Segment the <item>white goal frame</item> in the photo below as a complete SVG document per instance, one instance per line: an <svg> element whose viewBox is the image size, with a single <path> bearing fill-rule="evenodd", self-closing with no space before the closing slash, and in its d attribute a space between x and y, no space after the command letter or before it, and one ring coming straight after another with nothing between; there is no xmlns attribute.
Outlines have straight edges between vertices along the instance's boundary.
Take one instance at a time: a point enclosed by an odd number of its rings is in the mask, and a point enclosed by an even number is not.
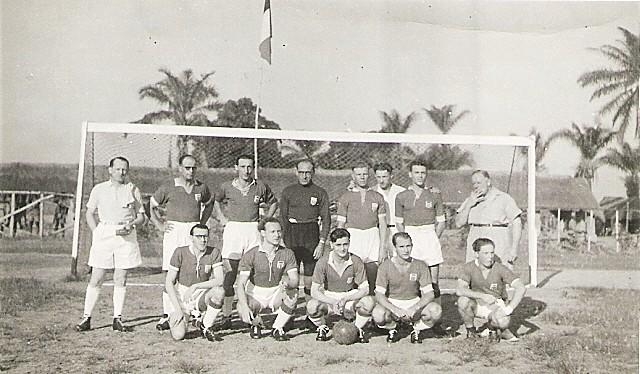
<svg viewBox="0 0 640 374"><path fill-rule="evenodd" d="M430 134L367 133L346 132L300 131L236 128L208 127L164 125L117 123L106 123L84 122L82 126L76 194L75 215L72 248L72 272L77 264L83 190L83 184L85 165L85 157L87 134L95 132L103 133L156 134L196 136L211 136L231 138L285 139L298 140L354 142L383 143L412 143L435 144L470 145L516 146L527 147L528 198L527 205L528 253L529 258L530 286L537 287L537 234L535 226L536 187L535 164L535 141L534 137L509 136Z"/></svg>

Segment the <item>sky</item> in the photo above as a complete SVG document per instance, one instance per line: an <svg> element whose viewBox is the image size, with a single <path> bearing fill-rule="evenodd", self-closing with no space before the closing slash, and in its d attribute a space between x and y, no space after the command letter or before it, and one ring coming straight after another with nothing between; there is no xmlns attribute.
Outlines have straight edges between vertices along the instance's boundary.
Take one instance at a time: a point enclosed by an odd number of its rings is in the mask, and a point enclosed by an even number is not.
<svg viewBox="0 0 640 374"><path fill-rule="evenodd" d="M71 0L49 1L0 1L2 35L0 161L78 163L81 122L130 122L158 108L154 102L138 99L138 88L162 79L161 66L176 73L189 68L198 74L215 70L213 80L223 100L247 97L260 101L264 115L288 130L369 131L381 128L380 111L398 110L404 117L415 110L419 114L409 133L439 133L421 108L449 104L470 112L451 134L527 135L532 126L546 136L573 123L594 124L603 101L589 102L592 90L579 87L576 81L582 72L608 65L606 59L588 48L615 43L621 36L617 26L639 33L640 2L567 2L411 1L338 1L272 0L273 54L271 67L261 61L257 50L260 34L263 0L229 1L116 0L107 2ZM544 160L549 174L571 175L578 161L578 152L562 141L552 146ZM595 195L625 195L619 173L605 167L597 173ZM476 167L498 170L510 160L511 152L476 152ZM602 117L606 127L612 118Z"/></svg>

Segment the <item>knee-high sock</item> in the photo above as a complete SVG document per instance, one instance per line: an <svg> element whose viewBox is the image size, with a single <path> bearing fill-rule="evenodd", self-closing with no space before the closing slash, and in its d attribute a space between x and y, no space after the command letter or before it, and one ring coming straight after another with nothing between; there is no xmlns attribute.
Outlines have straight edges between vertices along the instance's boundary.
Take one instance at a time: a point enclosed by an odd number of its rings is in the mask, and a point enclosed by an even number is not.
<svg viewBox="0 0 640 374"><path fill-rule="evenodd" d="M90 317L97 301L101 290L101 286L94 287L88 284L86 291L85 299L83 317Z"/></svg>
<svg viewBox="0 0 640 374"><path fill-rule="evenodd" d="M203 320L203 324L205 328L208 328L212 326L218 314L220 313L221 309L219 308L215 308L209 305L207 305L207 309L204 315Z"/></svg>
<svg viewBox="0 0 640 374"><path fill-rule="evenodd" d="M286 312L281 308L278 310L276 318L273 324L273 328L276 329L283 329L284 325L287 323L291 316L292 315Z"/></svg>
<svg viewBox="0 0 640 374"><path fill-rule="evenodd" d="M171 314L174 310L173 305L166 291L163 291L162 294L163 314L167 315L167 316Z"/></svg>
<svg viewBox="0 0 640 374"><path fill-rule="evenodd" d="M223 304L223 308L222 308L224 317L225 316L230 316L232 312L233 308L233 303L234 297L232 296L225 296L224 299Z"/></svg>
<svg viewBox="0 0 640 374"><path fill-rule="evenodd" d="M361 329L366 325L371 318L371 316L365 316L361 315L358 313L356 313L356 317L354 322L355 326Z"/></svg>
<svg viewBox="0 0 640 374"><path fill-rule="evenodd" d="M122 313L123 308L126 294L126 287L124 287L114 286L113 293L113 304L114 318L116 317L120 317Z"/></svg>
<svg viewBox="0 0 640 374"><path fill-rule="evenodd" d="M389 321L391 322L387 322L383 325L377 325L381 328L383 328L389 330L394 329L397 327L397 323L394 321Z"/></svg>
<svg viewBox="0 0 640 374"><path fill-rule="evenodd" d="M433 327L433 324L432 326L428 326L424 321L420 320L419 321L413 324L414 330L421 331Z"/></svg>
<svg viewBox="0 0 640 374"><path fill-rule="evenodd" d="M320 314L316 315L308 315L308 319L317 327L321 326L326 324L325 318L323 314Z"/></svg>

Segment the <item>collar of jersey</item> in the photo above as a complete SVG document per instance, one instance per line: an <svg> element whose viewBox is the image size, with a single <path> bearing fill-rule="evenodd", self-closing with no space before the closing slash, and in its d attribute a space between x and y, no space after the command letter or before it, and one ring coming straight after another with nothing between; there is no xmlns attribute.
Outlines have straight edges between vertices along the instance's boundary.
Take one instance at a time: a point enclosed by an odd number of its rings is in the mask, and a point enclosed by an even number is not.
<svg viewBox="0 0 640 374"><path fill-rule="evenodd" d="M333 257L334 252L332 250L329 255L328 262L328 264L332 266L335 270L335 263ZM352 259L350 254L349 257L347 261L344 263L348 266L346 267L353 265Z"/></svg>
<svg viewBox="0 0 640 374"><path fill-rule="evenodd" d="M246 187L241 187L237 184L239 183L239 179L238 178L234 178L232 182L232 186L235 188L240 189L247 189L251 187L252 185L256 184L256 180L254 177L252 180Z"/></svg>
<svg viewBox="0 0 640 374"><path fill-rule="evenodd" d="M174 178L174 186L177 187L186 187L186 185L179 182L180 180L180 178ZM200 180L199 182L197 179L195 179L193 185L196 186L200 184Z"/></svg>
<svg viewBox="0 0 640 374"><path fill-rule="evenodd" d="M267 252L262 245L263 244L259 244L258 249L259 252L267 253ZM274 253L275 253L280 250L284 248L280 245L278 245L275 250Z"/></svg>

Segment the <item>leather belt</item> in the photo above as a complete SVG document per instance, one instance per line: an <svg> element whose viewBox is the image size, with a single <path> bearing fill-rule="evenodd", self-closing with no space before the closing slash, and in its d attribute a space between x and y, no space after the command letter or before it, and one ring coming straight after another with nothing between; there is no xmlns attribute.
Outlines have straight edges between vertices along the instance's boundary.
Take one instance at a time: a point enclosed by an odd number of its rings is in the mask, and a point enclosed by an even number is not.
<svg viewBox="0 0 640 374"><path fill-rule="evenodd" d="M470 224L470 226L479 227L508 227L508 224Z"/></svg>
<svg viewBox="0 0 640 374"><path fill-rule="evenodd" d="M397 226L395 225L387 225L388 228L394 228Z"/></svg>

